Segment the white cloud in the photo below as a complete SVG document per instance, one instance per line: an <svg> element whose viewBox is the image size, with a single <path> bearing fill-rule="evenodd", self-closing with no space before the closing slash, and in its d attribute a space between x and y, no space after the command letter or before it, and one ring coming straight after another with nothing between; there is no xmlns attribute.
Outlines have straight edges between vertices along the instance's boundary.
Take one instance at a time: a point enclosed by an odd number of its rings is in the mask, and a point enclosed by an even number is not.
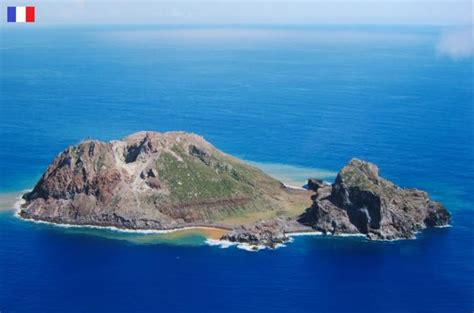
<svg viewBox="0 0 474 313"><path fill-rule="evenodd" d="M436 46L436 50L439 55L444 56L457 60L472 57L474 53L474 38L473 33L471 27L466 29L456 30L442 33L440 37Z"/></svg>

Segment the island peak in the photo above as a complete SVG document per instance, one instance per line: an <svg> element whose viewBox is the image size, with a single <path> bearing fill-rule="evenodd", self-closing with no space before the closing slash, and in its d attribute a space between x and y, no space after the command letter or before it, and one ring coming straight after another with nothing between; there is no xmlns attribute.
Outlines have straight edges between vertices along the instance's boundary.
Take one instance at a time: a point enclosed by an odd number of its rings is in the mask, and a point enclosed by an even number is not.
<svg viewBox="0 0 474 313"><path fill-rule="evenodd" d="M87 140L69 147L57 156L30 193L23 195L26 202L19 214L25 218L60 223L82 225L111 226L128 229L171 229L189 226L213 226L231 229L236 225L255 222L263 218L272 218L280 215L297 216L311 203L309 191L288 189L280 182L260 170L218 150L202 137L195 134L182 132L168 132L162 133L146 131L134 133L120 140L106 142L95 140Z"/></svg>

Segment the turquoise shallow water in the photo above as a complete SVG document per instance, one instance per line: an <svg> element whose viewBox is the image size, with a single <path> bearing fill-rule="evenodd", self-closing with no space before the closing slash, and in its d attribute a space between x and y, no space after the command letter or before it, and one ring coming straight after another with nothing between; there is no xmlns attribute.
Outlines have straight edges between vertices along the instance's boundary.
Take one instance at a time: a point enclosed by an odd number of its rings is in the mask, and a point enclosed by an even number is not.
<svg viewBox="0 0 474 313"><path fill-rule="evenodd" d="M19 221L8 211L0 212L0 312L173 312L256 312L312 312L468 312L474 309L472 228L474 156L473 133L472 58L455 60L439 55L435 49L441 30L434 28L315 27L215 28L126 27L102 28L0 28L0 193L17 192L31 187L58 151L87 137L109 140L143 129L161 131L176 129L197 132L226 152L256 162L271 163L267 169L279 176L290 175L294 184L302 181L306 172L329 179L353 156L377 162L383 175L401 185L426 189L435 199L443 201L453 214L453 227L426 231L415 240L379 243L356 238L299 237L285 248L254 253L234 248L223 249L203 245L203 238L189 237L180 246L165 243L139 244L111 232L77 231Z"/></svg>

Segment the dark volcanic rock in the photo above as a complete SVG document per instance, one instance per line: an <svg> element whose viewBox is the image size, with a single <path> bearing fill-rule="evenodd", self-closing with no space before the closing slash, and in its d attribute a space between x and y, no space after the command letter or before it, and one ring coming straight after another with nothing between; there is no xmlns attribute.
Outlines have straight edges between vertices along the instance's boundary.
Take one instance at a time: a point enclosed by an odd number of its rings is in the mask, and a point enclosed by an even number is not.
<svg viewBox="0 0 474 313"><path fill-rule="evenodd" d="M301 223L312 226L316 230L332 234L355 234L360 233L365 234L372 239L394 239L411 238L421 229L432 226L441 226L449 223L450 215L443 205L429 199L427 193L416 189L406 189L398 187L391 182L380 177L377 166L354 158L339 173L334 183L330 186L318 186L317 193L313 198L313 205L298 219Z"/></svg>
<svg viewBox="0 0 474 313"><path fill-rule="evenodd" d="M285 229L292 220L282 217L266 221L262 221L249 225L243 225L224 235L221 239L233 242L246 243L252 245L262 245L274 248L278 245L288 241L289 237L285 234Z"/></svg>
<svg viewBox="0 0 474 313"><path fill-rule="evenodd" d="M319 188L326 186L326 185L323 180L313 178L309 178L308 181L307 185L305 187L310 190L315 191L317 192Z"/></svg>

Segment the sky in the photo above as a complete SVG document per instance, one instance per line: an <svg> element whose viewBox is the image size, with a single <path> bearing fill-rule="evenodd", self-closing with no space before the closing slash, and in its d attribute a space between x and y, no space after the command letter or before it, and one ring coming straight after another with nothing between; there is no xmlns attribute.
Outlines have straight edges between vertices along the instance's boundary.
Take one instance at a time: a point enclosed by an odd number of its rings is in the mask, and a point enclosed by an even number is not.
<svg viewBox="0 0 474 313"><path fill-rule="evenodd" d="M165 1L161 0L121 0L117 1L107 0L1 0L1 21L0 26L5 25L6 6L35 5L38 24L200 24L231 24L235 25L258 24L328 24L427 25L472 25L473 17L473 6L471 0L441 0L437 1L423 0L308 0L304 1L278 0L222 0L218 1L188 0Z"/></svg>

